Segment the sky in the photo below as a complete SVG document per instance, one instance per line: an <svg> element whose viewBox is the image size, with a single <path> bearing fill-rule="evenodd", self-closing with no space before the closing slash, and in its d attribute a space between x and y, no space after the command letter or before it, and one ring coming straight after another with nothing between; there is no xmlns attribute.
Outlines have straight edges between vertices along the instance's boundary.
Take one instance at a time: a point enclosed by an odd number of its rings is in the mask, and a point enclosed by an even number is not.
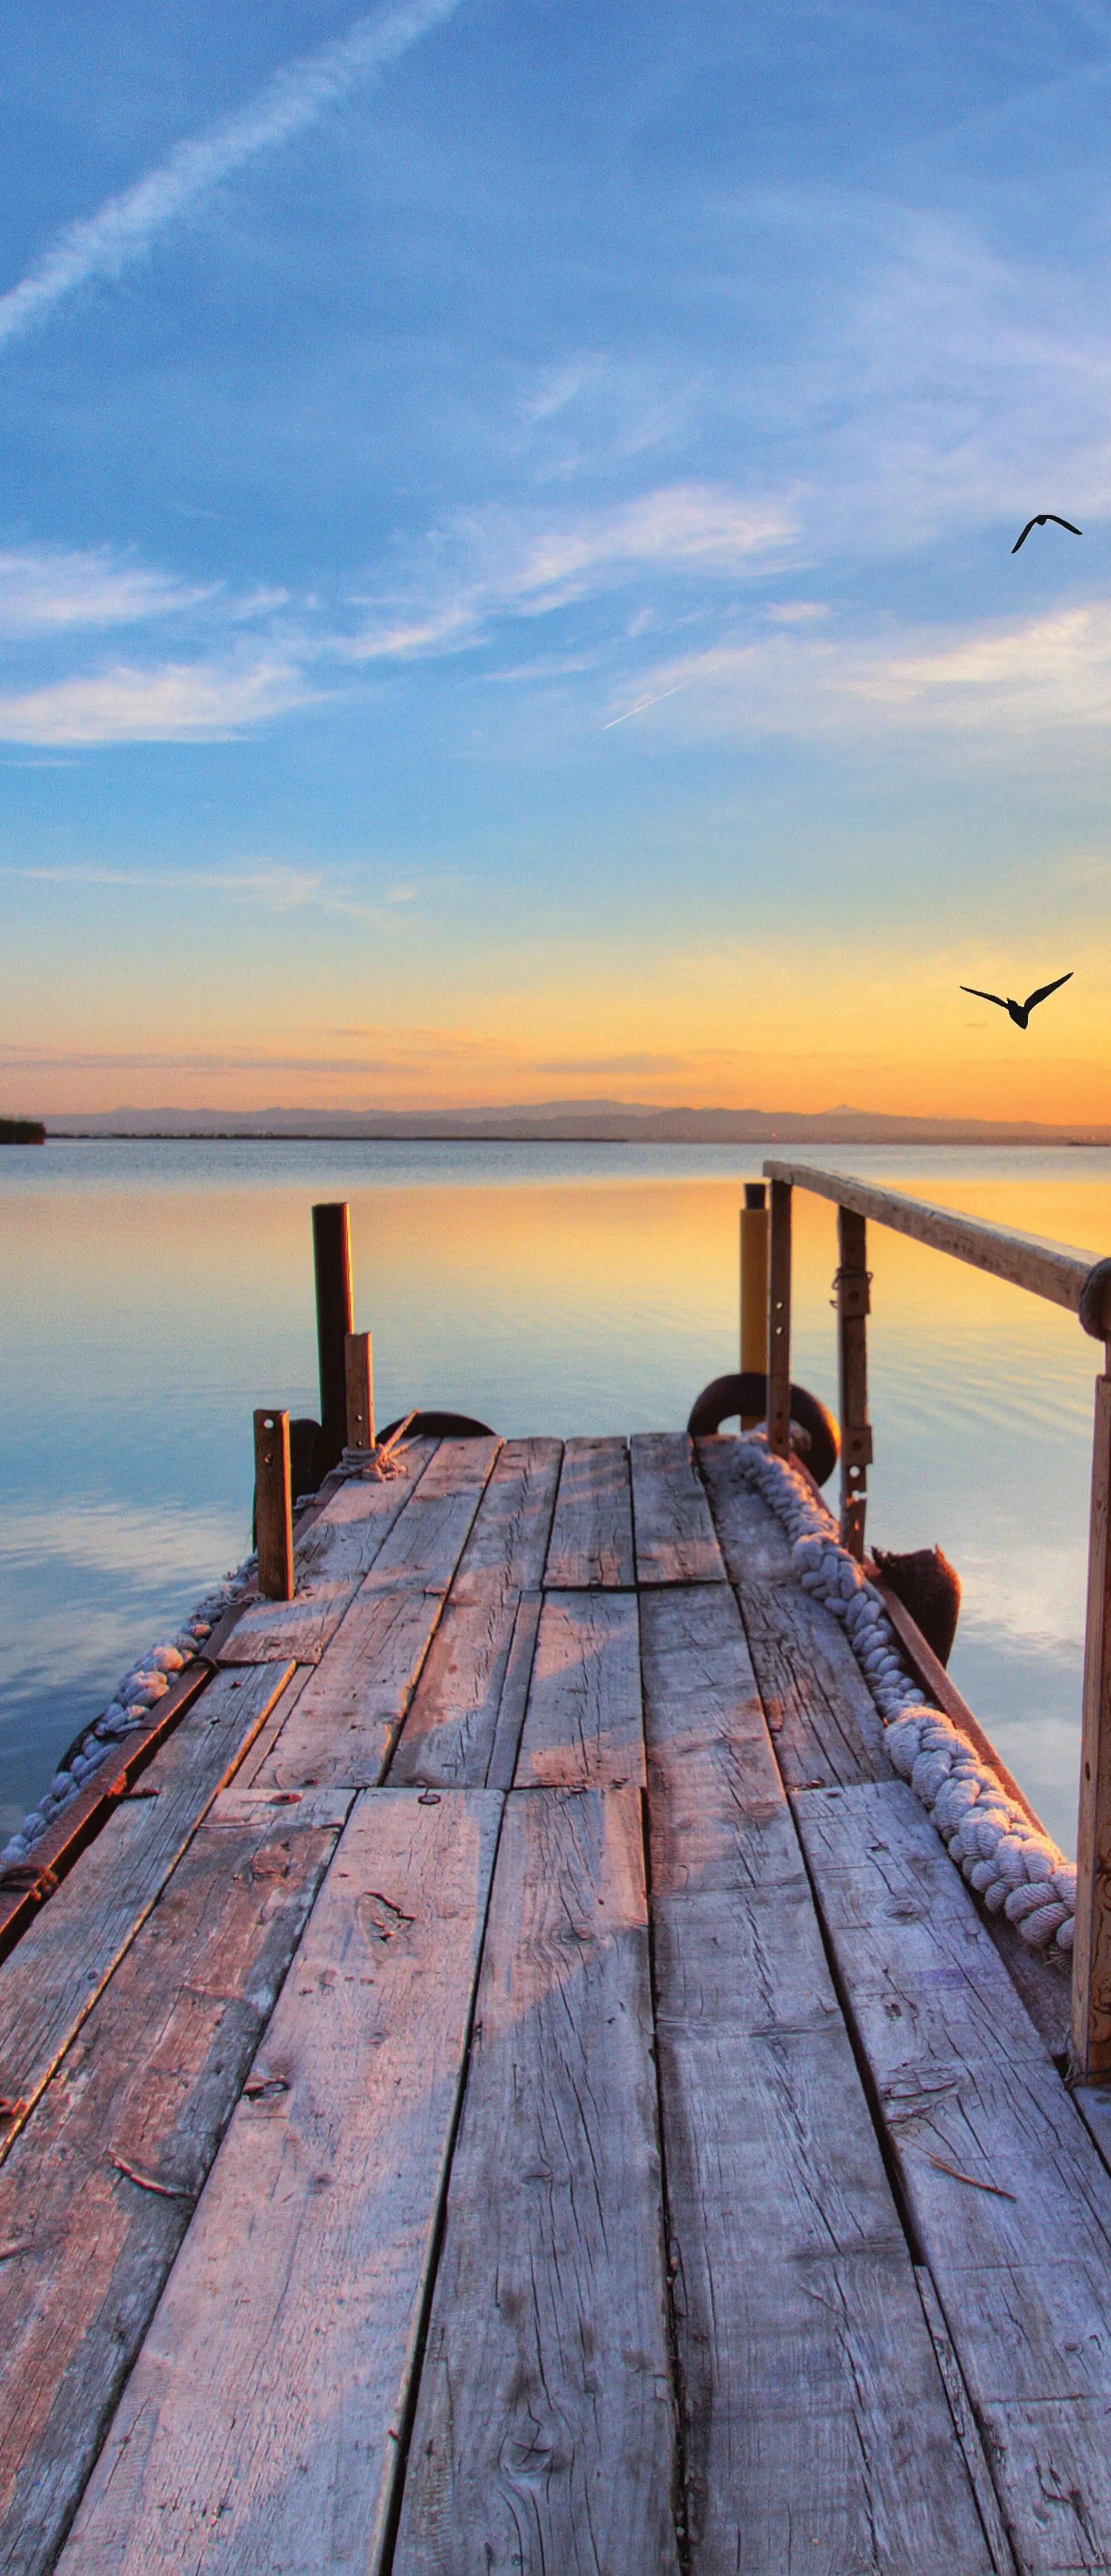
<svg viewBox="0 0 1111 2576"><path fill-rule="evenodd" d="M0 200L0 1108L32 1114L133 1105L395 1107L572 1099L1111 1121L1111 161L1111 0L855 5L848 0L410 0L360 14L338 0L101 0L1 1ZM1020 1030L960 983L1018 995L1070 968L1074 979ZM1081 539L1049 525L1010 551L1032 511L1074 519Z"/></svg>

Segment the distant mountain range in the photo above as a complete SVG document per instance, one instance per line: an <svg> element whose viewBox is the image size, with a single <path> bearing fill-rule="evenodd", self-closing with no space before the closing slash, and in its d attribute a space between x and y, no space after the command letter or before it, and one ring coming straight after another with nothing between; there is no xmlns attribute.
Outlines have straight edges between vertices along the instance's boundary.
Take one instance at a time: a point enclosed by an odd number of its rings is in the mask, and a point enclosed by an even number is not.
<svg viewBox="0 0 1111 2576"><path fill-rule="evenodd" d="M59 1114L45 1120L50 1136L196 1138L426 1140L768 1144L1111 1144L1111 1126L892 1116L843 1105L817 1114L717 1108L650 1108L608 1100L555 1101L443 1111L350 1111L274 1107L254 1111L119 1108L108 1112Z"/></svg>

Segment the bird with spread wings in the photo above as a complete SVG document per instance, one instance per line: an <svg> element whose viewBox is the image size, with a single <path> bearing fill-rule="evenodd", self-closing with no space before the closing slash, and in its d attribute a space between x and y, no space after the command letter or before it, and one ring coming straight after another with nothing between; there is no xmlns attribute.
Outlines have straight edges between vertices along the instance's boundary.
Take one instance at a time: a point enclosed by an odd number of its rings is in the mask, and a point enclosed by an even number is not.
<svg viewBox="0 0 1111 2576"><path fill-rule="evenodd" d="M1049 521L1080 537L1083 531L1057 514L1048 512L1037 514L1026 524L1012 549L1012 554L1017 553L1035 526L1044 527Z"/></svg>
<svg viewBox="0 0 1111 2576"><path fill-rule="evenodd" d="M1071 978L1073 970L1069 972L1029 994L1024 1002L1020 1003L1009 997L1005 998L979 989L961 986L962 991L987 1000L1006 1010L1017 1027L1027 1029L1030 1011Z"/></svg>

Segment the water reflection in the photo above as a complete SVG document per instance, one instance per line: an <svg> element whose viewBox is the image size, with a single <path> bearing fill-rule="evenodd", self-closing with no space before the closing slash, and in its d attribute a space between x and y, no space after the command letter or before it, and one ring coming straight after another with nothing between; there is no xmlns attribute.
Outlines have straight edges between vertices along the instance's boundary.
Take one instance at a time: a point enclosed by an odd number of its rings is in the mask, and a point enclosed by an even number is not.
<svg viewBox="0 0 1111 2576"><path fill-rule="evenodd" d="M63 1747L125 1666L247 1544L251 1407L270 1401L316 1410L309 1207L315 1197L351 1199L359 1323L374 1330L377 1398L383 1419L421 1400L474 1412L505 1432L605 1432L680 1426L700 1385L735 1362L739 1180L759 1169L762 1150L235 1144L66 1145L0 1155L0 1421L0 1827L24 1812ZM939 1540L962 1573L965 1597L952 1671L1054 1832L1073 1843L1092 1383L1100 1355L1069 1315L893 1235L872 1228L871 1391L876 1447L869 1529L896 1548ZM827 1149L809 1156L1097 1253L1111 1244L1111 1181L1102 1155ZM794 1374L836 1407L833 1207L797 1196Z"/></svg>

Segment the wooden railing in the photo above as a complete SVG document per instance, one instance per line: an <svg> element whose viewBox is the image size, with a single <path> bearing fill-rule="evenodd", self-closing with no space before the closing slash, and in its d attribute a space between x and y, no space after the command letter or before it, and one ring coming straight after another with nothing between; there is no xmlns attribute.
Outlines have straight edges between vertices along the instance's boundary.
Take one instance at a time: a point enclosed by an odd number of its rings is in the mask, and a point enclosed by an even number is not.
<svg viewBox="0 0 1111 2576"><path fill-rule="evenodd" d="M841 1433L841 1538L862 1559L872 1434L868 1416L866 1324L871 1301L865 1226L873 1221L1076 1313L1085 1333L1104 1344L1104 1365L1095 1390L1077 1855L1078 1888L1072 1995L1072 2074L1080 2082L1111 2078L1111 1263L967 1216L908 1195L801 1163L773 1158L762 1165L771 1186L768 1313L767 1410L769 1446L784 1457L789 1449L792 1195L795 1186L834 1202L838 1211L837 1317Z"/></svg>

